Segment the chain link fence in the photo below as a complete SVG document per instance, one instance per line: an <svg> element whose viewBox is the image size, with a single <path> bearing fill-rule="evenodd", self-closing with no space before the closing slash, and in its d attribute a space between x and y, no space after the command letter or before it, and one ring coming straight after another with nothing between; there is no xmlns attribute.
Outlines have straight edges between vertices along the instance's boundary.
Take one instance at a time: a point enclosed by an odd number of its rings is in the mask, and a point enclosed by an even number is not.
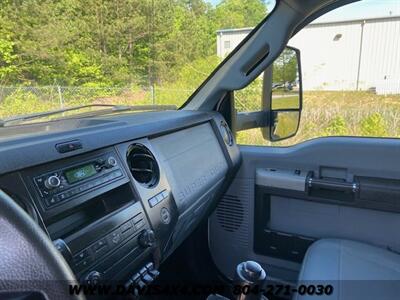
<svg viewBox="0 0 400 300"><path fill-rule="evenodd" d="M61 108L65 105L72 102L77 103L81 102L84 103L92 102L90 103L110 104L115 100L119 98L129 98L130 100L144 102L147 104L155 101L154 94L151 87L139 89L140 88L116 87L76 87L54 86L42 86L38 87L24 86L17 87L11 86L0 86L0 103L3 103L8 100L12 101L17 98L25 96L31 98L35 98L39 101L52 104L57 105Z"/></svg>
<svg viewBox="0 0 400 300"><path fill-rule="evenodd" d="M193 92L196 88L166 87L161 86L137 87L82 87L60 86L57 85L53 86L0 86L0 118L18 114L23 114L48 110L53 109L61 109L66 107L90 104L107 104L130 105L164 105L162 104L181 106ZM235 101L238 111L256 111L261 109L261 88L249 87L235 93Z"/></svg>
<svg viewBox="0 0 400 300"><path fill-rule="evenodd" d="M179 107L183 104L195 89L153 86L143 87L134 86L132 87L89 87L43 86L0 86L0 118L6 118L14 115L31 113L59 109L67 107L91 104L132 105L175 105Z"/></svg>

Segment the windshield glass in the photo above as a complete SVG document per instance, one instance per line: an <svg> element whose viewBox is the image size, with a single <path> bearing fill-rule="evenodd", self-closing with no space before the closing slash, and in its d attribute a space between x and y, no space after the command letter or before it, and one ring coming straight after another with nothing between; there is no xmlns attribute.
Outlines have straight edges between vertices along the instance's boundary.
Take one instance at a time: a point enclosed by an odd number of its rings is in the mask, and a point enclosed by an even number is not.
<svg viewBox="0 0 400 300"><path fill-rule="evenodd" d="M224 41L217 39L222 30L229 29L251 27L260 22L275 5L275 1L255 0L121 0L30 0L20 1L2 0L0 11L0 118L4 119L16 116L92 104L137 105L175 105L179 108L220 62L241 40Z"/></svg>

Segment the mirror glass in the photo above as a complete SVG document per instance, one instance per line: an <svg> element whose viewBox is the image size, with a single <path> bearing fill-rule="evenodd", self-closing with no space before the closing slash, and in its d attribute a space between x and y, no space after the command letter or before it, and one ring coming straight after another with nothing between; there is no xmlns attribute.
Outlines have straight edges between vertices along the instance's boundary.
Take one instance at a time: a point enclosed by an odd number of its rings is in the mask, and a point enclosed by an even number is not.
<svg viewBox="0 0 400 300"><path fill-rule="evenodd" d="M299 121L300 117L300 111L273 111L271 115L272 115L273 121L271 128L270 136L271 140L276 141L284 139L293 136L297 131Z"/></svg>
<svg viewBox="0 0 400 300"><path fill-rule="evenodd" d="M273 63L272 78L272 89L271 110L279 110L300 109L300 85L299 66L297 58L297 54L295 50L287 47Z"/></svg>

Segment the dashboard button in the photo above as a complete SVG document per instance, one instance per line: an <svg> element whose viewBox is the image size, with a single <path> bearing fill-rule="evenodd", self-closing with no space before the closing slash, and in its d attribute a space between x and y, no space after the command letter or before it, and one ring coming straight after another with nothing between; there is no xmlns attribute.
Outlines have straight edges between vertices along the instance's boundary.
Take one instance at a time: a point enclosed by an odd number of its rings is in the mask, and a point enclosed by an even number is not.
<svg viewBox="0 0 400 300"><path fill-rule="evenodd" d="M95 252L96 256L100 256L104 254L104 253L108 251L108 244L106 238L103 238L99 240L92 246L93 251Z"/></svg>
<svg viewBox="0 0 400 300"><path fill-rule="evenodd" d="M148 285L152 282L153 282L154 279L148 274L146 274L142 276L142 279L144 283Z"/></svg>
<svg viewBox="0 0 400 300"><path fill-rule="evenodd" d="M145 276L143 275L147 274L147 269L144 267L142 267L139 272L140 276Z"/></svg>
<svg viewBox="0 0 400 300"><path fill-rule="evenodd" d="M111 233L108 235L108 239L110 243L111 246L115 246L121 243L122 239L121 233L119 229L115 230Z"/></svg>
<svg viewBox="0 0 400 300"><path fill-rule="evenodd" d="M133 224L129 221L122 225L121 226L122 237L125 238L126 238L133 234L134 233L134 229Z"/></svg>
<svg viewBox="0 0 400 300"><path fill-rule="evenodd" d="M87 258L76 264L76 269L80 271L86 269L89 265L90 267L91 260L90 258Z"/></svg>
<svg viewBox="0 0 400 300"><path fill-rule="evenodd" d="M169 194L166 190L162 192L162 195L164 199L168 197Z"/></svg>
<svg viewBox="0 0 400 300"><path fill-rule="evenodd" d="M129 221L121 225L121 230L123 233L128 230L132 228L133 226L131 222L132 221Z"/></svg>
<svg viewBox="0 0 400 300"><path fill-rule="evenodd" d="M140 280L140 275L141 274L137 273L133 275L131 279L133 282L134 283L138 283L136 282Z"/></svg>
<svg viewBox="0 0 400 300"><path fill-rule="evenodd" d="M136 283L138 287L139 290L143 291L143 290L146 286L146 285L142 280L138 280L138 282Z"/></svg>
<svg viewBox="0 0 400 300"><path fill-rule="evenodd" d="M160 212L161 217L161 221L165 224L169 224L171 220L171 218L169 210L167 208L163 207Z"/></svg>
<svg viewBox="0 0 400 300"><path fill-rule="evenodd" d="M56 204L58 201L58 197L56 196L51 197L53 198L48 199L48 206L50 206Z"/></svg>
<svg viewBox="0 0 400 300"><path fill-rule="evenodd" d="M135 227L137 231L138 230L144 226L144 221L142 220L138 221L140 222L135 223Z"/></svg>
<svg viewBox="0 0 400 300"><path fill-rule="evenodd" d="M82 144L80 141L74 140L76 141L72 141L64 143L56 144L55 147L59 153L64 153L76 150L82 148Z"/></svg>
<svg viewBox="0 0 400 300"><path fill-rule="evenodd" d="M76 263L77 264L83 261L83 260L87 260L90 261L90 255L88 249L84 249L84 250L80 252L74 256L74 260Z"/></svg>
<svg viewBox="0 0 400 300"><path fill-rule="evenodd" d="M157 203L158 204L157 198L155 197L153 197L148 200L150 207L154 207Z"/></svg>
<svg viewBox="0 0 400 300"><path fill-rule="evenodd" d="M155 269L154 268L154 264L151 262L150 262L145 265L145 266L148 271Z"/></svg>
<svg viewBox="0 0 400 300"><path fill-rule="evenodd" d="M143 213L140 213L133 218L133 223L137 223L139 221L143 219L142 214Z"/></svg>
<svg viewBox="0 0 400 300"><path fill-rule="evenodd" d="M164 198L161 192L160 194L156 195L157 203L160 203L163 199L164 201Z"/></svg>
<svg viewBox="0 0 400 300"><path fill-rule="evenodd" d="M42 186L44 181L43 177L40 177L35 179L36 183L40 186Z"/></svg>
<svg viewBox="0 0 400 300"><path fill-rule="evenodd" d="M153 270L149 270L149 275L153 277L154 278L158 277L160 273L159 272L158 270L154 269Z"/></svg>

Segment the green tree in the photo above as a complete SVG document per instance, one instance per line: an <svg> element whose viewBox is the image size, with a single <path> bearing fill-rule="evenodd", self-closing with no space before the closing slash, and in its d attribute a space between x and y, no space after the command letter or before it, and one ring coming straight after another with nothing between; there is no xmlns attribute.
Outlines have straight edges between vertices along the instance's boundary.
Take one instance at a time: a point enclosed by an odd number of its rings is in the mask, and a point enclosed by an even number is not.
<svg viewBox="0 0 400 300"><path fill-rule="evenodd" d="M220 28L254 26L266 16L266 7L262 0L225 0L215 8L205 0L38 0L2 0L0 12L0 79L3 84L50 85L55 83L63 85L128 85L134 83L145 85L152 83L160 84L174 82L182 68L194 66L198 62L201 70L201 61L215 54L216 30Z"/></svg>
<svg viewBox="0 0 400 300"><path fill-rule="evenodd" d="M18 69L16 65L14 64L17 58L17 57L14 52L14 43L6 37L7 38L0 38L0 82L6 81L8 79L15 77L17 73Z"/></svg>
<svg viewBox="0 0 400 300"><path fill-rule="evenodd" d="M297 60L296 53L289 49L285 49L278 58L274 61L273 68L273 82L276 83L294 82L296 80L298 72L297 67Z"/></svg>
<svg viewBox="0 0 400 300"><path fill-rule="evenodd" d="M267 13L266 5L263 0L222 0L220 4L217 5L215 13L216 23L218 29L236 28L247 27L252 27L258 24L262 19L266 17Z"/></svg>

